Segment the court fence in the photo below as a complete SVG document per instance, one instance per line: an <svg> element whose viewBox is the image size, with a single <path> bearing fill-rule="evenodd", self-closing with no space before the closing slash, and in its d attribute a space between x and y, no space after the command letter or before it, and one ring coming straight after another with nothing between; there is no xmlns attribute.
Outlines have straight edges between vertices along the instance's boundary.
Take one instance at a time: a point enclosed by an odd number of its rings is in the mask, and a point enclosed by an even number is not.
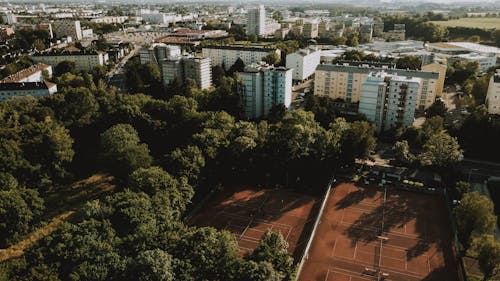
<svg viewBox="0 0 500 281"><path fill-rule="evenodd" d="M331 191L332 186L335 182L336 181L333 177L329 182L322 200L321 206L318 212L314 225L307 243L302 255L301 254L301 259L299 264L298 265L295 278L295 281L297 281L299 277L304 264L307 261L309 253L310 248L319 224L328 199Z"/></svg>

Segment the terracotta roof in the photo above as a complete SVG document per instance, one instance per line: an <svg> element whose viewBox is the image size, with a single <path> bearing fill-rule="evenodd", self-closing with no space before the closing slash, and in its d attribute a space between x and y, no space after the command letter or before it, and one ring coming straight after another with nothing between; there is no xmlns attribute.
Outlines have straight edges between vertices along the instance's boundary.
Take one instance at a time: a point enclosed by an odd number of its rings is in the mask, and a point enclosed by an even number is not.
<svg viewBox="0 0 500 281"><path fill-rule="evenodd" d="M18 82L36 73L36 72L46 70L50 65L42 63L38 63L22 70L16 73L12 74L5 78L1 80L0 79L0 83Z"/></svg>

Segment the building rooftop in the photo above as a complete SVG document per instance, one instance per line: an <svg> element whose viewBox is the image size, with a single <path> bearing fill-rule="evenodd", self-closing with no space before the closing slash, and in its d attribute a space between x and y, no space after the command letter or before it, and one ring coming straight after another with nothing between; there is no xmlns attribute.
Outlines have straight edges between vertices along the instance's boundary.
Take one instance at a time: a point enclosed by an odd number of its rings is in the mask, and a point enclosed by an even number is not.
<svg viewBox="0 0 500 281"><path fill-rule="evenodd" d="M51 88L56 85L56 84L48 82L28 82L12 83L8 82L10 83L0 83L0 91L29 90L38 90L47 89Z"/></svg>
<svg viewBox="0 0 500 281"><path fill-rule="evenodd" d="M265 46L254 46L236 45L230 45L226 46L205 46L202 48L211 49L216 49L235 50L252 51L263 52L275 51L278 49L277 48Z"/></svg>
<svg viewBox="0 0 500 281"><path fill-rule="evenodd" d="M42 71L45 70L51 66L43 63L38 63L22 70L16 73L12 74L1 80L0 79L0 83L4 83L17 82L30 76L38 72L38 71Z"/></svg>
<svg viewBox="0 0 500 281"><path fill-rule="evenodd" d="M390 68L386 68L371 66L353 66L349 65L329 64L322 64L318 65L316 70L329 71L347 72L360 73L365 73L367 74L371 72L376 71L384 70L389 73L404 76L410 76L422 78L433 79L439 79L439 72L428 72L416 70L409 70Z"/></svg>

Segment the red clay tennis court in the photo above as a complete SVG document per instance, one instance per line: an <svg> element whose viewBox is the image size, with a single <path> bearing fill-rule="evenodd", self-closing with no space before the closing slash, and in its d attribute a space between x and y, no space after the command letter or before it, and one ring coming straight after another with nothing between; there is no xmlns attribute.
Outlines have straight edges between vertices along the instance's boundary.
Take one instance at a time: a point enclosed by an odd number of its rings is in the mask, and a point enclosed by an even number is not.
<svg viewBox="0 0 500 281"><path fill-rule="evenodd" d="M284 189L264 189L256 190L241 187L224 190L204 204L203 208L199 211L187 222L191 225L202 226L210 226L220 230L227 230L234 234L239 246L241 254L253 250L258 244L265 230L279 231L290 245L288 249L297 259L301 255L310 235L318 209L317 198L297 193Z"/></svg>
<svg viewBox="0 0 500 281"><path fill-rule="evenodd" d="M421 280L452 281L458 280L456 266L452 248L452 239L445 202L441 197L404 191L392 188L358 187L350 183L344 183L332 188L313 241L299 278L300 281L327 281L402 280Z"/></svg>

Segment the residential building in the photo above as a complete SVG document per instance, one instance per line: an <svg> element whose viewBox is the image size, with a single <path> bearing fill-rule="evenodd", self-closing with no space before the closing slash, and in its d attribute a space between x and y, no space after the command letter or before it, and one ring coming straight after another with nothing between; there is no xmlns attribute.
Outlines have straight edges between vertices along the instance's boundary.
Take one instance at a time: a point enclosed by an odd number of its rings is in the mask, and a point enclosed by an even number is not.
<svg viewBox="0 0 500 281"><path fill-rule="evenodd" d="M40 97L47 96L51 95L57 92L57 85L53 83L47 82L22 82L18 83L16 82L10 83L0 83L0 102L9 99L13 97L26 96Z"/></svg>
<svg viewBox="0 0 500 281"><path fill-rule="evenodd" d="M143 47L139 50L139 55L141 64L144 64L148 62L152 61L158 64L165 59L168 59L182 55L181 54L181 47L174 45L169 45L161 43L155 43L151 45Z"/></svg>
<svg viewBox="0 0 500 281"><path fill-rule="evenodd" d="M372 24L364 24L360 26L359 37L360 44L361 43L367 43L372 41L373 32L373 28Z"/></svg>
<svg viewBox="0 0 500 281"><path fill-rule="evenodd" d="M266 31L266 18L265 9L263 5L259 5L256 7L248 10L247 16L246 31L247 35L254 35L261 36L265 35Z"/></svg>
<svg viewBox="0 0 500 281"><path fill-rule="evenodd" d="M82 38L82 32L80 24L80 21L76 20L77 21L71 20L66 19L64 20L59 20L54 22L53 27L56 38L69 37L70 37L74 40L81 40Z"/></svg>
<svg viewBox="0 0 500 281"><path fill-rule="evenodd" d="M472 53L468 53L470 54L462 54L454 56L453 56L448 59L450 63L452 63L457 60L462 60L472 62L477 62L479 65L479 70L482 74L487 72L489 68L494 67L496 64L497 58L495 54L494 53L484 54Z"/></svg>
<svg viewBox="0 0 500 281"><path fill-rule="evenodd" d="M497 69L496 72L490 79L489 85L486 98L486 102L488 109L488 113L500 115L500 69Z"/></svg>
<svg viewBox="0 0 500 281"><path fill-rule="evenodd" d="M311 38L309 39L316 38L319 36L319 24L316 22L305 22L303 26L303 34L305 38Z"/></svg>
<svg viewBox="0 0 500 281"><path fill-rule="evenodd" d="M328 96L334 99L341 99L348 103L354 103L359 102L361 93L362 84L370 72L386 71L388 74L409 77L421 78L420 88L417 94L417 98L416 102L417 110L422 111L431 106L435 101L437 92L443 90L438 88L438 81L440 77L439 73L422 71L397 69L393 68L389 65L381 64L373 64L365 63L357 65L351 62L340 64L322 64L318 65L315 73L314 94Z"/></svg>
<svg viewBox="0 0 500 281"><path fill-rule="evenodd" d="M417 95L421 82L420 78L392 75L382 71L369 73L362 85L361 95L359 105L359 113L364 114L369 121L375 124L379 132L395 128L402 127L406 128L412 126L415 114Z"/></svg>
<svg viewBox="0 0 500 281"><path fill-rule="evenodd" d="M239 74L243 82L242 91L242 104L245 117L249 119L257 118L268 115L272 107L276 105L284 105L287 109L291 105L292 83L292 70L284 67L275 67L261 63L259 64L252 64L245 67L245 71Z"/></svg>
<svg viewBox="0 0 500 281"><path fill-rule="evenodd" d="M31 82L41 82L46 78L50 78L52 75L52 68L50 65L42 63L38 63L33 65L18 72L10 75L1 80L0 79L0 83ZM44 75L48 75L45 78Z"/></svg>
<svg viewBox="0 0 500 281"><path fill-rule="evenodd" d="M78 52L66 52L58 53L52 52L35 54L32 56L32 60L38 63L40 62L51 65L53 67L57 66L60 62L65 61L70 61L75 63L75 67L77 71L91 71L94 67L101 66L105 65L109 58L107 53L98 51L80 51Z"/></svg>
<svg viewBox="0 0 500 281"><path fill-rule="evenodd" d="M288 28L281 28L277 30L276 30L274 34L275 39L284 40L290 31L290 29Z"/></svg>
<svg viewBox="0 0 500 281"><path fill-rule="evenodd" d="M164 86L167 86L176 78L180 79L184 81L187 79L191 79L195 81L199 89L206 89L212 86L212 76L210 60L209 58L196 57L192 56L179 56L175 57L170 57L161 61L160 65L162 72L162 78Z"/></svg>
<svg viewBox="0 0 500 281"><path fill-rule="evenodd" d="M300 81L307 79L313 75L316 69L320 62L321 51L317 49L310 47L311 48L301 49L294 53L286 55L286 67L293 70L293 80Z"/></svg>
<svg viewBox="0 0 500 281"><path fill-rule="evenodd" d="M93 36L93 30L89 28L87 29L82 29L81 34L82 34L82 38L92 38Z"/></svg>
<svg viewBox="0 0 500 281"><path fill-rule="evenodd" d="M110 24L115 23L123 23L128 20L128 16L106 16L104 17L103 17L91 19L91 22L100 23L106 23Z"/></svg>
<svg viewBox="0 0 500 281"><path fill-rule="evenodd" d="M187 79L193 79L197 83L198 88L202 89L206 89L210 87L212 82L210 58L195 57L191 57L183 60L183 64L184 78Z"/></svg>
<svg viewBox="0 0 500 281"><path fill-rule="evenodd" d="M239 58L243 61L245 65L248 65L259 62L271 52L274 52L281 56L281 52L279 49L275 48L260 46L253 46L231 45L229 46L207 46L202 48L203 57L207 57L211 59L212 66L219 65L224 66L225 70L228 70L237 60Z"/></svg>
<svg viewBox="0 0 500 281"><path fill-rule="evenodd" d="M428 63L426 64L421 67L421 70L425 72L432 72L439 73L439 76L437 81L436 82L436 96L441 96L443 91L445 82L447 66L446 63L440 63L436 61L432 61L434 62Z"/></svg>

